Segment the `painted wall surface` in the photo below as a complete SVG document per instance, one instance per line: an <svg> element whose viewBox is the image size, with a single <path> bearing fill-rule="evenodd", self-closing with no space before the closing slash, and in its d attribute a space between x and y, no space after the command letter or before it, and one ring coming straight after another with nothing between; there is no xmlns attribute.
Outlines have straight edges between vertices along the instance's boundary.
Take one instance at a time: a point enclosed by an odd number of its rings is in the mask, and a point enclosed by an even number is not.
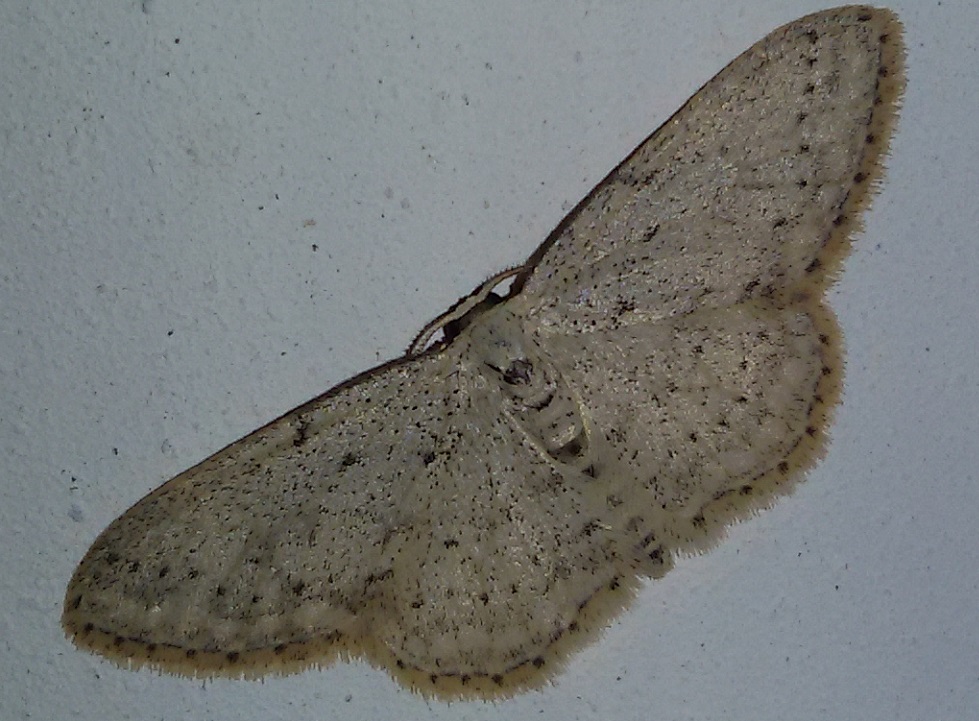
<svg viewBox="0 0 979 721"><path fill-rule="evenodd" d="M240 436L357 372L400 354L420 327L495 271L522 261L587 190L716 71L772 28L827 5L809 1L420 4L145 2L3 3L0 13L0 719L756 719L967 719L979 708L979 549L974 528L979 501L979 324L979 95L978 4L966 2L890 2L906 24L908 86L884 184L830 299L847 337L847 382L827 456L793 495L739 527L713 553L684 560L665 579L650 584L599 641L572 658L553 686L500 703L442 703L412 695L363 662L259 682L191 680L123 670L72 647L58 626L64 590L74 566L100 530L146 492Z"/></svg>

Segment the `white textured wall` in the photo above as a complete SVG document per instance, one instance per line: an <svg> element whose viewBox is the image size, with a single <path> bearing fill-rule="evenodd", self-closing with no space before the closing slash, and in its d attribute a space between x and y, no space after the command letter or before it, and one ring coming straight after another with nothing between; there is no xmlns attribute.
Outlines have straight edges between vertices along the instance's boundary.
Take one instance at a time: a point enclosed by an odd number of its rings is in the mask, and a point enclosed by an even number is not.
<svg viewBox="0 0 979 721"><path fill-rule="evenodd" d="M979 486L979 341L979 120L979 5L967 2L891 2L907 24L909 86L885 184L832 298L848 339L848 380L829 455L796 494L742 527L712 554L683 562L664 580L651 585L599 642L573 658L553 687L501 704L426 702L360 662L258 683L189 680L123 671L68 644L58 624L63 589L75 564L100 530L147 491L239 436L359 370L399 354L420 326L494 271L522 260L583 194L717 69L777 25L825 5L817 2L496 2L471 11L451 2L402 3L68 2L0 3L0 719L518 719L967 719L979 708Z"/></svg>

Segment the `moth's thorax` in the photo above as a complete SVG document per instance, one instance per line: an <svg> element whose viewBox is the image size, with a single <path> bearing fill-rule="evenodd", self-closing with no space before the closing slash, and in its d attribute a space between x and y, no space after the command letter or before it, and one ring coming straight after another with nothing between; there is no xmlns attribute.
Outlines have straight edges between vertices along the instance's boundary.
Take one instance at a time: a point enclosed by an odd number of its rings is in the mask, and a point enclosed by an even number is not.
<svg viewBox="0 0 979 721"><path fill-rule="evenodd" d="M584 469L589 463L583 409L553 359L549 356L520 316L502 304L487 311L468 331L469 354L475 366L473 370L484 378L493 395L501 399L502 408L545 454L556 461Z"/></svg>

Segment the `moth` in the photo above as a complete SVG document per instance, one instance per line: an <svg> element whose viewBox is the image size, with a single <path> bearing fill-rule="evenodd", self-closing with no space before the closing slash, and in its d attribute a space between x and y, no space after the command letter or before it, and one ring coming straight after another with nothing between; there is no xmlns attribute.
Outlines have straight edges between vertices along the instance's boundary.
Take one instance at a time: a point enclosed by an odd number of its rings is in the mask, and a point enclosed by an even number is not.
<svg viewBox="0 0 979 721"><path fill-rule="evenodd" d="M356 376L233 443L141 499L97 537L67 587L62 624L76 644L120 663L197 676L287 673L349 657L363 657L414 690L444 698L506 696L541 684L627 605L643 581L667 574L678 556L708 549L729 525L787 492L820 455L842 378L841 335L823 296L848 250L860 211L877 185L903 86L901 27L888 10L851 6L811 14L772 32L725 68L588 193L522 266L491 278L424 329L402 357ZM506 278L513 282L503 296L494 291Z"/></svg>

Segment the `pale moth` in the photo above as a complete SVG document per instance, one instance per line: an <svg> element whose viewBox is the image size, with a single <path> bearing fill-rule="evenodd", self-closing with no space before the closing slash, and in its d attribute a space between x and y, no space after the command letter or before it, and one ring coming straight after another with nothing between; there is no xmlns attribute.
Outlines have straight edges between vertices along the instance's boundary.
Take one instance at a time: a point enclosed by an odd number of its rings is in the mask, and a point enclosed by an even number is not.
<svg viewBox="0 0 979 721"><path fill-rule="evenodd" d="M66 591L63 625L76 644L122 663L196 676L246 676L291 672L349 657L365 658L414 690L444 698L506 696L550 680L573 651L597 635L629 602L645 578L662 577L679 556L708 549L730 524L784 495L822 452L829 415L841 392L841 334L822 297L845 255L860 212L877 184L903 86L901 25L889 10L851 6L815 13L773 31L714 77L575 207L523 266L492 278L427 327L404 356L353 378L217 452L140 500L99 535L79 565ZM503 299L491 291L507 276L513 283Z"/></svg>

